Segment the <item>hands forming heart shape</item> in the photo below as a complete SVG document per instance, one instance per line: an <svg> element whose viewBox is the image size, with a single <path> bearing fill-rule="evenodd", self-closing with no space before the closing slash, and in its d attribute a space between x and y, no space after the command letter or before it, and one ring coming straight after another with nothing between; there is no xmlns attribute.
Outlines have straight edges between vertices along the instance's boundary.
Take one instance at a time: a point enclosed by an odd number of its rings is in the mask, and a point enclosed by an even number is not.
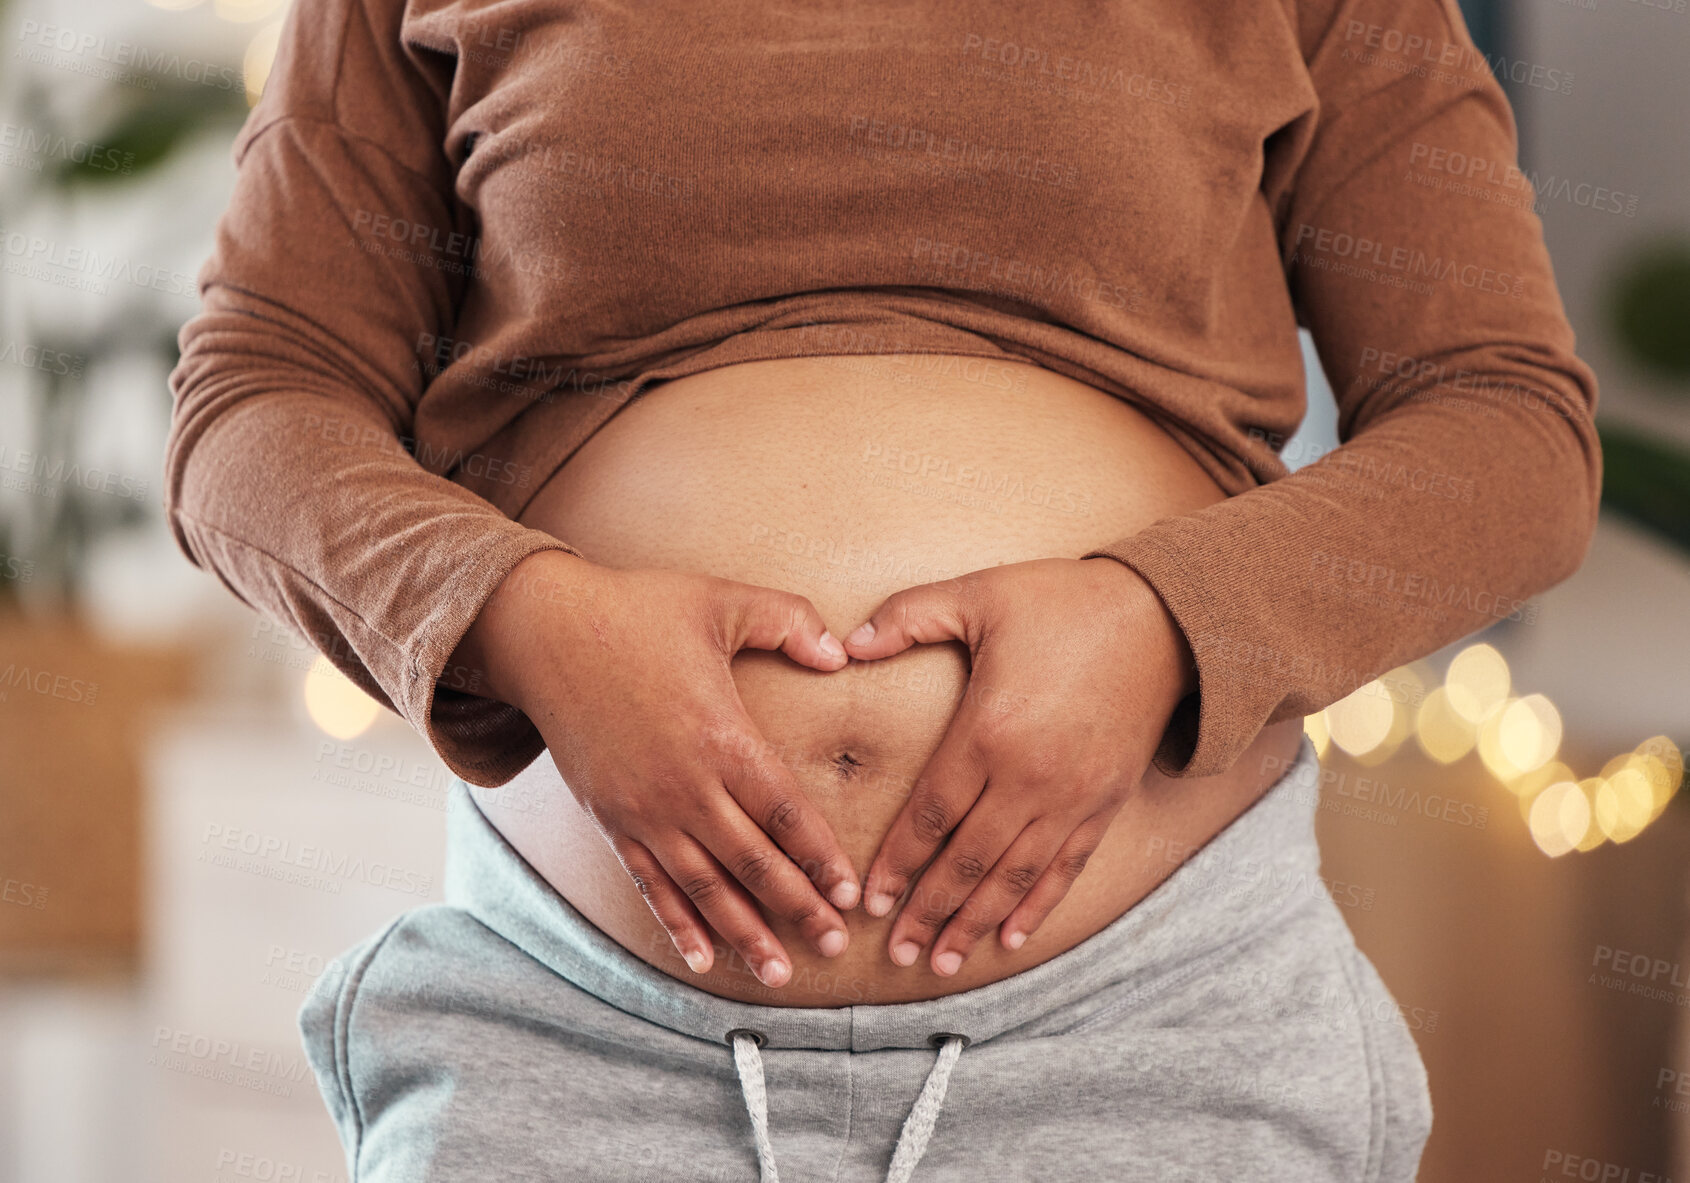
<svg viewBox="0 0 1690 1183"><path fill-rule="evenodd" d="M786 984L792 966L756 904L790 921L823 956L836 956L848 943L842 912L858 905L883 918L904 898L887 940L892 961L908 967L927 949L934 973L953 975L982 938L995 929L1005 949L1018 949L1064 897L1146 769L1176 704L1198 686L1186 638L1155 592L1134 570L1112 559L1043 559L1007 564L895 592L840 644L803 596L698 573L603 568L551 549L523 560L474 625L474 651L503 699L521 708L538 728L565 782L616 854L689 967L703 974L713 965L712 929L771 987ZM776 650L823 673L942 640L963 642L972 656L967 692L860 884L833 831L747 717L729 670L742 648ZM571 612L559 614L532 587L563 585L576 597Z"/></svg>
<svg viewBox="0 0 1690 1183"><path fill-rule="evenodd" d="M954 640L966 643L972 656L968 691L869 868L863 902L870 915L885 916L920 874L892 929L888 945L893 962L907 967L929 948L933 970L953 975L980 939L997 928L1004 948L1016 950L1062 900L1148 765L1175 705L1197 685L1185 637L1150 586L1127 566L1102 557L1089 560L1046 559L1010 564L894 593L844 642L849 655L863 660L887 657L918 643Z"/></svg>

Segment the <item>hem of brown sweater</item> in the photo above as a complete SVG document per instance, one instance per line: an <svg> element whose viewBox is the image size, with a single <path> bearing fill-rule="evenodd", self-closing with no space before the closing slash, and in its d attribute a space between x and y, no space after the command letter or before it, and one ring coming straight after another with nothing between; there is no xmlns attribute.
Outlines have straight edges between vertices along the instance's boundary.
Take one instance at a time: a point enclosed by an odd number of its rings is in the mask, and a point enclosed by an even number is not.
<svg viewBox="0 0 1690 1183"><path fill-rule="evenodd" d="M477 571L481 574L470 586L460 584L449 589L423 627L422 637L408 666L401 713L426 738L438 757L454 775L478 787L497 787L507 783L547 749L537 728L520 709L504 702L438 686L448 663L469 628L512 569L533 553L552 548L584 558L577 549L543 532L529 528L497 542Z"/></svg>
<svg viewBox="0 0 1690 1183"><path fill-rule="evenodd" d="M1172 778L1208 777L1227 771L1254 739L1256 733L1244 734L1245 728L1234 727L1229 734L1225 723L1238 721L1240 703L1220 681L1215 662L1211 660L1211 642L1218 634L1208 610L1208 598L1200 580L1195 580L1176 554L1142 533L1124 538L1086 553L1083 558L1104 557L1119 561L1140 575L1160 597L1191 646L1197 672L1198 689L1177 703L1151 760L1156 770Z"/></svg>

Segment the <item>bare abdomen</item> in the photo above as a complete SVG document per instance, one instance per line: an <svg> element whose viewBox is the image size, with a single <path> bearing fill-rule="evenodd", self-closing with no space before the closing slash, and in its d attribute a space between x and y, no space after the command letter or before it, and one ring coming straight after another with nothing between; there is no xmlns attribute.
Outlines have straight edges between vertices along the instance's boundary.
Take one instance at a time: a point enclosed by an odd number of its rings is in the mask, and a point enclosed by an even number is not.
<svg viewBox="0 0 1690 1183"><path fill-rule="evenodd" d="M1147 418L1113 396L1027 363L929 366L940 359L907 356L791 359L738 364L659 384L619 412L535 495L521 521L566 540L603 566L693 570L806 595L837 636L848 632L893 591L1000 564L1082 554L1167 516L1200 508L1225 496L1189 455ZM588 919L643 960L710 992L769 1005L831 1006L932 997L984 984L1044 961L1098 931L1141 899L1177 865L1166 854L1206 842L1257 798L1297 749L1300 726L1293 720L1268 728L1228 774L1173 782L1150 770L1063 903L1018 952L982 941L956 977L938 978L921 958L911 968L894 967L884 949L890 921L847 912L851 946L838 958L821 958L779 920L770 922L793 960L794 978L779 991L765 988L731 955L702 978L686 969L612 853L570 796L545 755L517 779L558 799L560 807L536 814L510 812L484 796L483 808L509 841ZM864 872L967 686L967 652L947 642L825 675L798 667L780 654L742 651L732 669L747 711L833 826L860 873ZM1016 687L974 688L1013 707Z"/></svg>

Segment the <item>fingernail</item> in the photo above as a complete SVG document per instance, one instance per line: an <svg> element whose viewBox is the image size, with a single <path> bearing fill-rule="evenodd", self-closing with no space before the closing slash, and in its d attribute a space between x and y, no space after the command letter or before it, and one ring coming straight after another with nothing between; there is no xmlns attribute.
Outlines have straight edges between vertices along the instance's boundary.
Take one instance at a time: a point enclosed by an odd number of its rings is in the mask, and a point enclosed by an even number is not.
<svg viewBox="0 0 1690 1183"><path fill-rule="evenodd" d="M959 969L963 959L961 953L954 951L948 951L935 958L934 967L937 973L947 976L955 974Z"/></svg>
<svg viewBox="0 0 1690 1183"><path fill-rule="evenodd" d="M893 947L891 954L892 959L897 965L906 967L913 964L920 951L919 945L910 941L904 941Z"/></svg>
<svg viewBox="0 0 1690 1183"><path fill-rule="evenodd" d="M894 897L883 892L875 892L868 897L865 904L865 908L872 916L883 917L889 912L894 902Z"/></svg>
<svg viewBox="0 0 1690 1183"><path fill-rule="evenodd" d="M865 644L874 638L876 630L872 621L867 621L860 625L851 633L847 639L851 644Z"/></svg>
<svg viewBox="0 0 1690 1183"><path fill-rule="evenodd" d="M844 646L829 631L824 631L819 640L819 648L828 656L835 659L847 657Z"/></svg>
<svg viewBox="0 0 1690 1183"><path fill-rule="evenodd" d="M765 962L759 975L760 980L766 985L772 987L779 987L785 984L790 975L790 967L783 959L775 958Z"/></svg>
<svg viewBox="0 0 1690 1183"><path fill-rule="evenodd" d="M841 911L847 911L855 907L859 898L859 886L854 882L847 880L839 882L829 895L830 902Z"/></svg>
<svg viewBox="0 0 1690 1183"><path fill-rule="evenodd" d="M685 953L684 957L689 967L696 973L705 973L707 966L707 960L703 951L695 949Z"/></svg>
<svg viewBox="0 0 1690 1183"><path fill-rule="evenodd" d="M828 957L835 957L845 949L847 938L845 931L835 929L827 932L821 936L817 943L818 948L822 955Z"/></svg>
<svg viewBox="0 0 1690 1183"><path fill-rule="evenodd" d="M1013 931L1005 936L1005 944L1011 950L1018 950L1024 943L1026 939L1026 933L1019 931Z"/></svg>

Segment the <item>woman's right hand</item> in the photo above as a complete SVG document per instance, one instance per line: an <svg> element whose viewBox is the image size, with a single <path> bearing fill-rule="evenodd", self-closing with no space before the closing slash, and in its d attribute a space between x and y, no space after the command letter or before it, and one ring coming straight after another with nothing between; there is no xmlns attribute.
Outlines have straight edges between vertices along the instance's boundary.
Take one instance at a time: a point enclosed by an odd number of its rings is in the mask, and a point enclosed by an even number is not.
<svg viewBox="0 0 1690 1183"><path fill-rule="evenodd" d="M458 653L486 670L490 692L524 711L537 728L566 784L612 848L692 970L706 973L714 962L710 928L740 954L764 984L776 988L789 980L792 965L753 900L794 924L825 957L839 954L849 939L840 912L857 904L861 883L835 835L745 712L729 667L740 648L779 649L800 664L826 673L845 667L849 659L808 598L693 572L607 568L563 551L545 550L524 558L485 605Z"/></svg>

